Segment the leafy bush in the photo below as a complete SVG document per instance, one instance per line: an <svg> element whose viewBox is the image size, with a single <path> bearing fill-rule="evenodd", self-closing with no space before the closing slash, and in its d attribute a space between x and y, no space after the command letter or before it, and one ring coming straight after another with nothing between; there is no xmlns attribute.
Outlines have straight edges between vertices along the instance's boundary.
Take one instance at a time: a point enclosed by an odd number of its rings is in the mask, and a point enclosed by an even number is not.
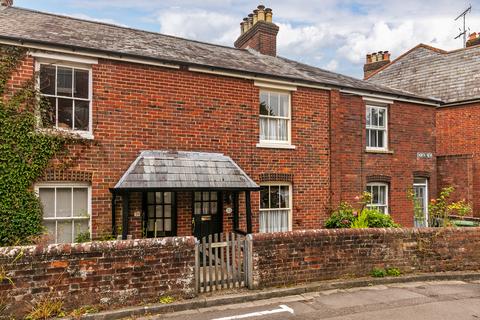
<svg viewBox="0 0 480 320"><path fill-rule="evenodd" d="M328 219L325 224L326 228L350 228L351 224L356 218L354 214L354 208L347 203L342 202L338 208L331 215Z"/></svg>
<svg viewBox="0 0 480 320"><path fill-rule="evenodd" d="M373 268L375 269L372 269L371 273L370 273L372 277L385 277L387 273L386 272L384 269L377 268Z"/></svg>
<svg viewBox="0 0 480 320"><path fill-rule="evenodd" d="M386 273L388 276L397 277L401 275L401 274L400 270L397 268L388 268L386 269Z"/></svg>
<svg viewBox="0 0 480 320"><path fill-rule="evenodd" d="M53 158L61 151L65 150L66 142L74 140L63 135L54 135L45 133L38 128L39 123L38 113L48 108L48 102L38 98L33 79L24 83L21 88L11 92L7 85L11 76L25 56L26 50L13 47L0 46L0 246L19 245L30 243L34 237L39 235L43 232L42 221L42 207L39 200L31 188L34 181L40 177Z"/></svg>
<svg viewBox="0 0 480 320"><path fill-rule="evenodd" d="M343 201L336 210L331 215L327 220L325 224L325 228L396 228L401 226L394 222L390 215L384 214L376 209L371 209L366 207L371 200L371 195L365 191L361 197L357 197L360 201L362 207L358 215L354 208L349 204Z"/></svg>
<svg viewBox="0 0 480 320"><path fill-rule="evenodd" d="M354 221L352 222L351 227L352 228L367 228L369 227L368 222L368 214L367 210L362 210L362 211Z"/></svg>
<svg viewBox="0 0 480 320"><path fill-rule="evenodd" d="M398 228L400 225L394 222L391 216L380 212L378 210L372 209L365 209L364 212L365 212L367 217L366 219L368 227L373 228Z"/></svg>
<svg viewBox="0 0 480 320"><path fill-rule="evenodd" d="M90 232L87 231L85 232L80 233L76 236L75 241L77 243L82 243L91 241L91 237Z"/></svg>
<svg viewBox="0 0 480 320"><path fill-rule="evenodd" d="M438 198L431 200L428 207L429 213L429 225L433 227L444 227L451 226L450 216L453 215L464 216L472 212L472 208L464 199L456 202L452 202L450 198L455 189L452 187L447 187L442 189Z"/></svg>

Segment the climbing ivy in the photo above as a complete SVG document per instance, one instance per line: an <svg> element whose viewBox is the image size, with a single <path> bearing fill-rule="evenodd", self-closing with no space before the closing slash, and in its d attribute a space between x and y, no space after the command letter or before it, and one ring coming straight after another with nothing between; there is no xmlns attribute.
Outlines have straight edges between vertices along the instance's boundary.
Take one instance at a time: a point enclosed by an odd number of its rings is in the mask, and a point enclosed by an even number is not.
<svg viewBox="0 0 480 320"><path fill-rule="evenodd" d="M22 84L20 88L13 90L9 90L8 85L10 79L25 58L26 52L23 48L9 47L0 47L0 246L27 244L43 232L42 223L42 205L32 189L32 185L42 174L53 158L63 150L65 151L67 143L73 139L65 135L54 134L38 129L41 121L39 116L49 107L47 102L40 99L35 87L34 77Z"/></svg>

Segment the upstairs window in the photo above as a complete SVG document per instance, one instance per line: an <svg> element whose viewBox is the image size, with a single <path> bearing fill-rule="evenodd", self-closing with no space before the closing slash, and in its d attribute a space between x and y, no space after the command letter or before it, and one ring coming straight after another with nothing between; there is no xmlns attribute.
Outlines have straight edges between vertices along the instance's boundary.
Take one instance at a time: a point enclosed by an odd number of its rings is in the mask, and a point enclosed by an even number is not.
<svg viewBox="0 0 480 320"><path fill-rule="evenodd" d="M42 96L49 104L50 108L42 116L43 126L50 127L82 133L91 132L91 70L89 69L60 65L39 63L39 89Z"/></svg>
<svg viewBox="0 0 480 320"><path fill-rule="evenodd" d="M386 107L372 106L367 105L366 110L366 146L368 150L387 150L387 141L388 113Z"/></svg>
<svg viewBox="0 0 480 320"><path fill-rule="evenodd" d="M273 144L290 144L291 109L290 102L290 94L281 92L271 91L262 91L260 93L260 143Z"/></svg>
<svg viewBox="0 0 480 320"><path fill-rule="evenodd" d="M388 184L384 183L379 183L373 182L375 183L368 183L367 186L366 191L372 195L372 199L370 204L367 204L367 208L376 209L383 213L388 214Z"/></svg>

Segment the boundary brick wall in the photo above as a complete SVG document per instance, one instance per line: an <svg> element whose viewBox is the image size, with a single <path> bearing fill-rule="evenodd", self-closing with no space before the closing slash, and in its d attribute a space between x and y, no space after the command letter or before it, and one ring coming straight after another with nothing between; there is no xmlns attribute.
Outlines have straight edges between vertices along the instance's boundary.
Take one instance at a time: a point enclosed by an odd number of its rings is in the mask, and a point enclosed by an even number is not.
<svg viewBox="0 0 480 320"><path fill-rule="evenodd" d="M316 281L349 277L367 276L373 268L395 267L400 269L402 273L480 270L480 228L425 228L421 229L327 229L268 234L253 234L253 287L259 288L291 285Z"/></svg>
<svg viewBox="0 0 480 320"><path fill-rule="evenodd" d="M13 286L6 278L0 284L0 308L7 307L4 312L13 316L22 316L29 312L34 304L43 299L62 299L65 309L74 309L86 305L105 307L132 305L148 302L158 302L159 297L166 295L178 298L189 298L195 296L195 241L193 237L176 237L139 240L97 242L78 244L48 245L50 246L6 247L0 248L0 270L5 270L7 275L14 282Z"/></svg>

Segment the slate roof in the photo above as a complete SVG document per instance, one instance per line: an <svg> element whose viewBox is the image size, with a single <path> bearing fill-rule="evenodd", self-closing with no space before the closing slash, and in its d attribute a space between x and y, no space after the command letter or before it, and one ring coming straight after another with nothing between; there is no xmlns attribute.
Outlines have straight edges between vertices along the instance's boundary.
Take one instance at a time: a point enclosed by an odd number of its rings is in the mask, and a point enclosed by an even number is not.
<svg viewBox="0 0 480 320"><path fill-rule="evenodd" d="M475 46L464 49L455 50L449 52L421 44L404 54L376 73L369 77L368 82L378 84L385 85L394 88L414 92L420 95L434 97L441 100L446 103L458 102L478 98L480 98L480 46Z"/></svg>
<svg viewBox="0 0 480 320"><path fill-rule="evenodd" d="M132 164L113 189L115 190L144 189L151 188L155 189L174 190L182 189L189 190L203 189L216 190L257 190L259 186L229 157L219 153L190 152L180 151L142 151L138 157Z"/></svg>
<svg viewBox="0 0 480 320"><path fill-rule="evenodd" d="M252 50L245 50L195 41L103 23L84 20L14 7L8 7L0 11L0 38L22 42L30 42L47 45L54 45L77 49L84 49L135 57L141 57L166 62L208 67L249 73L253 74L345 88L350 88L377 93L385 93L398 96L428 100L430 99L401 90L396 90L357 79L303 64L280 57L274 57L263 55Z"/></svg>

